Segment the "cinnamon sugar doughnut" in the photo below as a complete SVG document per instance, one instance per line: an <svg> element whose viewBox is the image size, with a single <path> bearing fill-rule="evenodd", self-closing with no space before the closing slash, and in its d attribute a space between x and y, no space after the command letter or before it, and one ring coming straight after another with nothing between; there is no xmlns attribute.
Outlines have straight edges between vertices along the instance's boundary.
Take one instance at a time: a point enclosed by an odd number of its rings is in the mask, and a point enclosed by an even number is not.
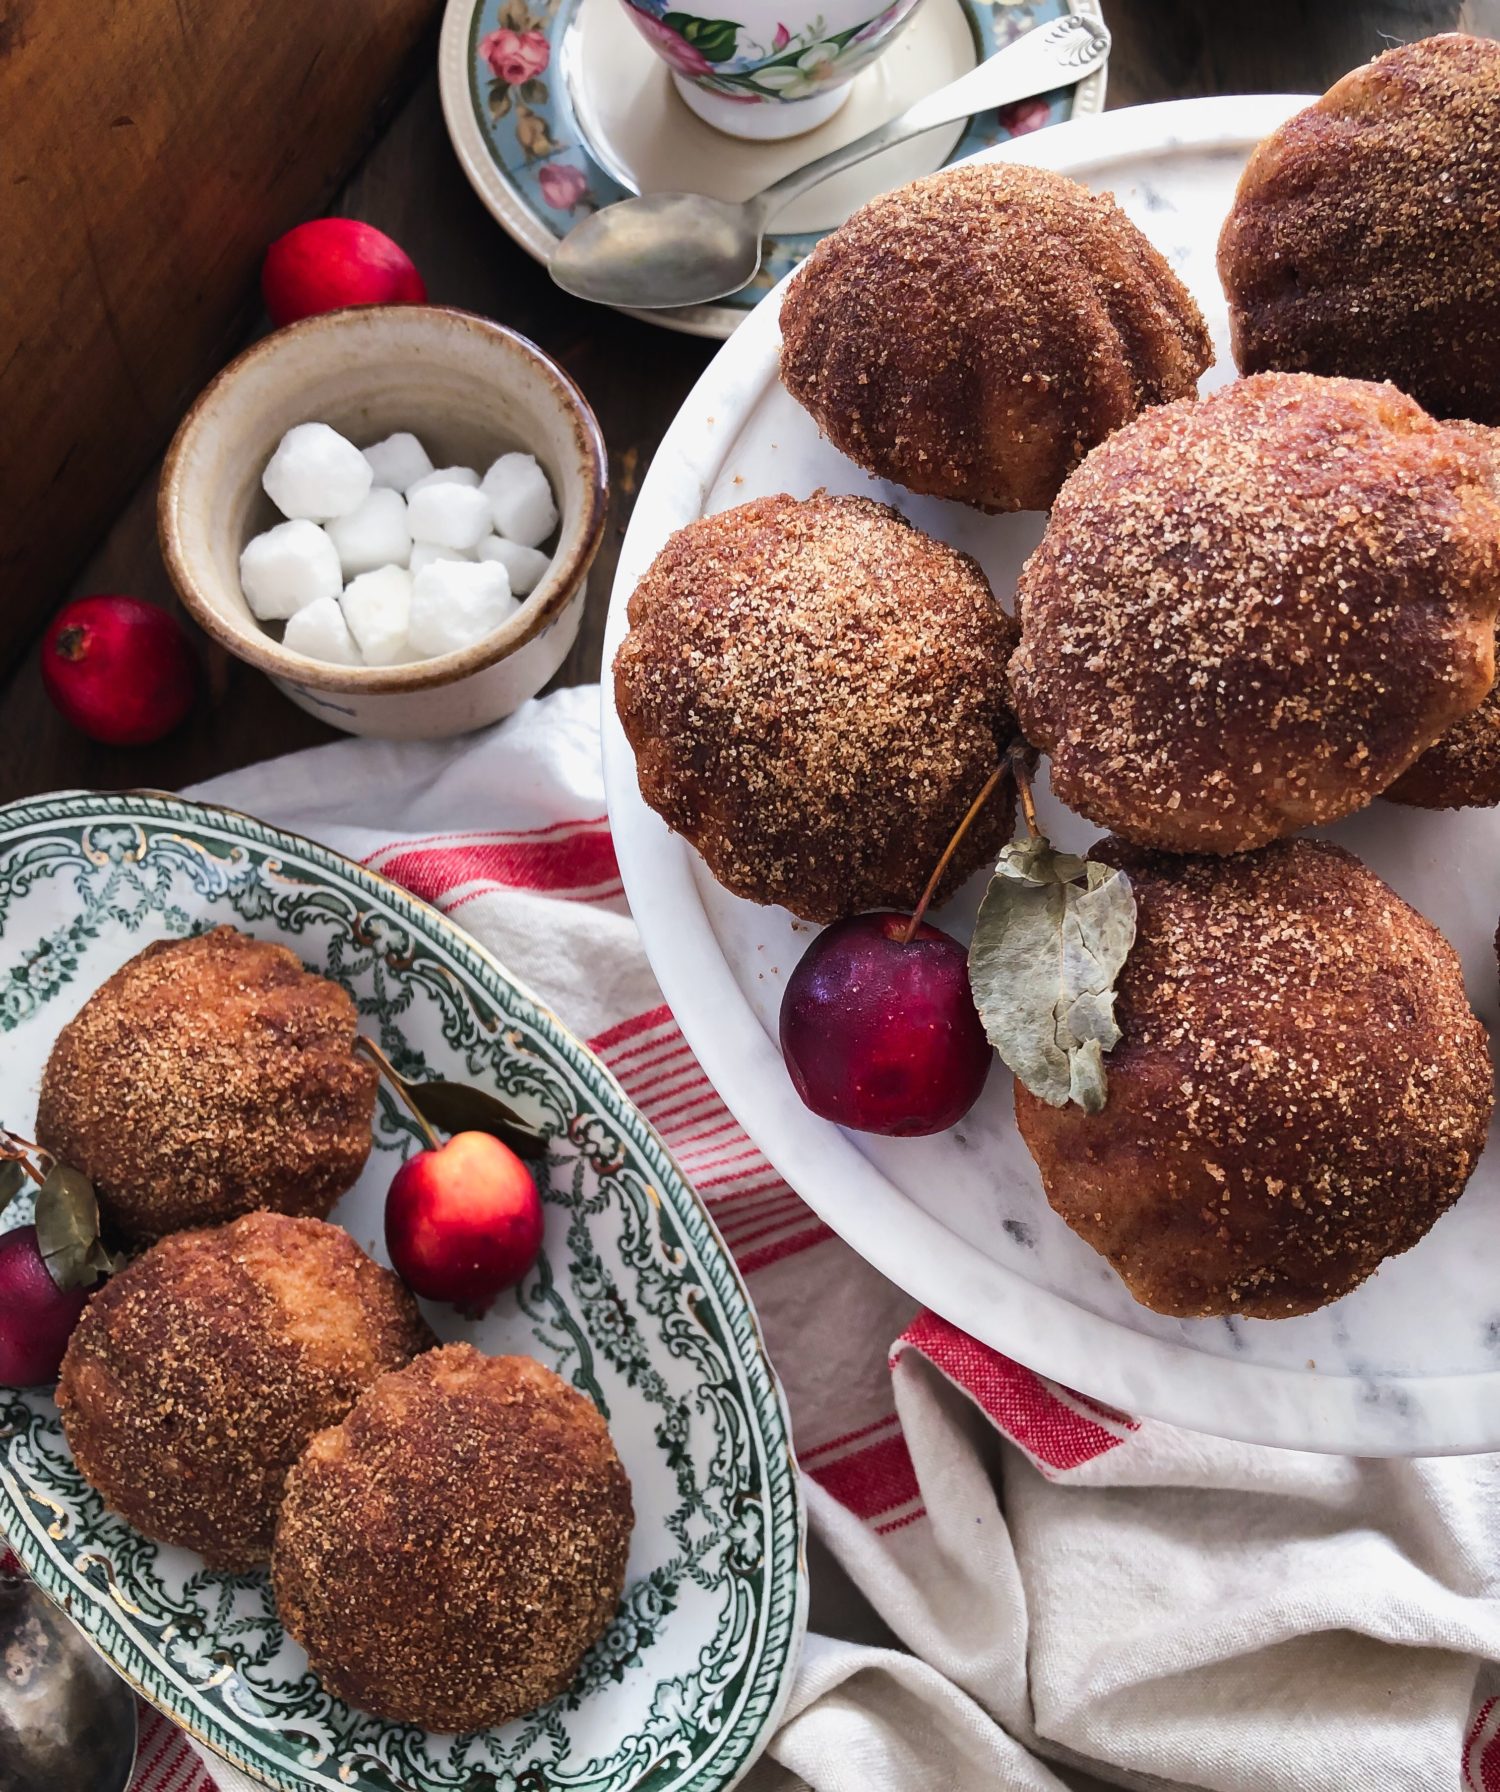
<svg viewBox="0 0 1500 1792"><path fill-rule="evenodd" d="M1138 904L1137 940L1119 977L1117 1015L1123 1036L1107 1060L1108 1097L1101 1113L1047 1106L1016 1084L1016 1119L1054 1210L1112 1264L1138 1302L1179 1318L1231 1314L1270 1318L1309 1312L1356 1288L1388 1257L1412 1248L1461 1194L1484 1145L1494 1095L1485 1031L1468 1006L1458 956L1440 933L1351 855L1326 841L1296 840L1230 858L1179 858L1105 841L1092 854L1129 874Z"/></svg>
<svg viewBox="0 0 1500 1792"><path fill-rule="evenodd" d="M353 1054L357 1018L347 992L305 969L292 951L224 926L194 938L156 942L116 972L61 1031L45 1068L36 1133L43 1147L93 1179L104 1218L125 1238L146 1242L182 1227L215 1224L259 1208L322 1218L358 1177L369 1153L378 1073Z"/></svg>
<svg viewBox="0 0 1500 1792"><path fill-rule="evenodd" d="M367 1385L436 1342L410 1294L392 1272L375 1264L339 1226L262 1211L217 1228L178 1233L156 1244L92 1295L69 1342L56 1395L65 1434L81 1472L111 1507L150 1537L196 1550L214 1567L239 1571L268 1560L285 1476L310 1436L341 1420Z"/></svg>
<svg viewBox="0 0 1500 1792"><path fill-rule="evenodd" d="M1244 373L1279 368L1393 381L1436 415L1500 424L1500 43L1461 34L1443 34L1396 47L1341 79L1318 103L1290 119L1258 147L1244 171L1220 240L1217 263L1229 299L1234 358Z"/></svg>
<svg viewBox="0 0 1500 1792"><path fill-rule="evenodd" d="M1189 394L1211 358L1211 344L1197 307L1168 264L1112 200L1051 171L999 162L950 168L870 201L819 242L782 299L782 381L835 445L869 471L919 492L960 500L988 512L1047 508L1068 473L1092 446L1148 406Z"/></svg>
<svg viewBox="0 0 1500 1792"><path fill-rule="evenodd" d="M913 905L965 811L1016 732L1004 677L1016 630L974 562L868 498L820 493L809 499L772 496L693 522L670 538L629 601L630 630L614 662L616 701L646 802L699 850L716 878L735 893L822 922L861 910ZM1014 824L1013 795L994 796L966 835L943 884L945 894L995 854Z"/></svg>
<svg viewBox="0 0 1500 1792"><path fill-rule="evenodd" d="M1386 799L1408 805L1432 808L1488 807L1500 803L1500 679L1477 709L1456 722L1383 793ZM1489 458L1495 489L1500 496L1500 431L1471 423L1456 423L1450 426L1462 433ZM1500 667L1500 621L1497 621L1497 667Z"/></svg>
<svg viewBox="0 0 1500 1792"><path fill-rule="evenodd" d="M1028 739L1052 756L1052 786L1064 803L1129 840L1175 851L1235 852L1354 811L1389 786L1447 727L1479 706L1492 685L1500 573L1500 509L1486 456L1459 432L1436 422L1392 386L1298 374L1259 374L1204 398L1153 409L1099 446L1067 483L1017 587L1022 638L1010 668L1016 710Z"/></svg>
<svg viewBox="0 0 1500 1792"><path fill-rule="evenodd" d="M430 1351L372 1386L342 1423L314 1438L289 1476L275 1542L272 1581L280 1617L327 1689L377 1716L441 1731L465 1731L510 1721L563 1692L619 1605L633 1520L630 1484L597 1408L552 1372L526 1356L487 1358L465 1343Z"/></svg>

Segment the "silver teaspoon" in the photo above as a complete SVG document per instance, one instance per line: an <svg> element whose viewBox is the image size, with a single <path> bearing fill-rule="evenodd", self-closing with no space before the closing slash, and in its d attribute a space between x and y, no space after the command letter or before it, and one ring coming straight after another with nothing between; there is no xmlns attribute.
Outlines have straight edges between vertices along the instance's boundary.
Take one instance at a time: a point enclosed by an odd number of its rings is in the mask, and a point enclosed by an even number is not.
<svg viewBox="0 0 1500 1792"><path fill-rule="evenodd" d="M1101 23L1073 13L1024 33L968 72L867 134L806 164L743 202L727 202L692 193L652 193L617 202L580 221L559 243L548 266L557 285L582 298L624 307L650 309L707 303L741 289L759 269L766 226L784 207L816 184L880 151L944 124L1078 82L1104 62L1111 46L1109 34Z"/></svg>
<svg viewBox="0 0 1500 1792"><path fill-rule="evenodd" d="M132 1776L138 1742L137 1709L133 1691L111 1671L65 1615L26 1578L0 1571L0 1785L8 1792L124 1792Z"/></svg>

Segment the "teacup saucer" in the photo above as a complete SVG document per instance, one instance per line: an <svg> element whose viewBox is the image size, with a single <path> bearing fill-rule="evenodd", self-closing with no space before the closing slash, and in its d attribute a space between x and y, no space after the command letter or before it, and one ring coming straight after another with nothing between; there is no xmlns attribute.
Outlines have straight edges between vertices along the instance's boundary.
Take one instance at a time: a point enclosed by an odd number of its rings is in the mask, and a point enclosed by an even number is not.
<svg viewBox="0 0 1500 1792"><path fill-rule="evenodd" d="M580 215L634 192L691 188L721 198L744 198L803 163L862 134L967 70L1020 32L1068 12L1098 15L1097 0L926 0L891 47L852 82L849 99L826 124L779 143L729 139L692 114L673 87L670 73L631 25L619 0L448 0L440 48L440 83L448 132L469 179L493 216L541 262ZM714 337L726 337L771 286L865 199L1016 134L1103 109L1106 72L1102 68L1075 88L937 130L896 147L813 189L779 218L755 281L715 305L639 314L666 327Z"/></svg>

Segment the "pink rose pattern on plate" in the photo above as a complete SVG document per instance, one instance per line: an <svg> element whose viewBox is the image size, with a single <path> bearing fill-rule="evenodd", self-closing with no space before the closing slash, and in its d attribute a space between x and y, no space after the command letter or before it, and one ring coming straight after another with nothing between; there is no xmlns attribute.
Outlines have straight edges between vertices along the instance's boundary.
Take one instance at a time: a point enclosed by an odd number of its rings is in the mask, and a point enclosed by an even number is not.
<svg viewBox="0 0 1500 1792"><path fill-rule="evenodd" d="M588 196L588 178L581 169L565 163L548 163L540 168L538 175L539 188L548 205L559 211L572 211Z"/></svg>
<svg viewBox="0 0 1500 1792"><path fill-rule="evenodd" d="M499 80L510 86L519 86L545 72L550 60L550 44L541 30L518 31L502 27L490 33L480 42L479 51Z"/></svg>

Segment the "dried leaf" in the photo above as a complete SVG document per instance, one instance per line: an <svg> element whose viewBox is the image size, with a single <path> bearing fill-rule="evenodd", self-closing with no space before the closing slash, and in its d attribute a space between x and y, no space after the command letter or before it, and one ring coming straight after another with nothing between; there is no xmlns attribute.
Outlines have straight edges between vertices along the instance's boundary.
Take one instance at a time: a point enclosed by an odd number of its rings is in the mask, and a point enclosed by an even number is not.
<svg viewBox="0 0 1500 1792"><path fill-rule="evenodd" d="M26 1185L29 1179L20 1162L14 1158L0 1162L0 1216L2 1216L12 1200Z"/></svg>
<svg viewBox="0 0 1500 1792"><path fill-rule="evenodd" d="M497 1097L479 1088L448 1081L404 1082L404 1087L423 1116L438 1130L450 1134L465 1131L484 1132L499 1139L522 1158L541 1159L547 1151L547 1135L525 1121Z"/></svg>
<svg viewBox="0 0 1500 1792"><path fill-rule="evenodd" d="M559 146L550 136L543 119L518 100L516 104L516 134L518 143L529 160L543 159L556 151Z"/></svg>
<svg viewBox="0 0 1500 1792"><path fill-rule="evenodd" d="M1136 909L1128 878L1118 869L1055 851L1043 836L1005 847L981 906L969 955L970 984L987 1034L1003 1060L1029 1091L1055 1107L1073 1099L1089 1113L1102 1109L1108 1096L1103 1056L1121 1037L1114 1016L1115 982L1135 939Z"/></svg>
<svg viewBox="0 0 1500 1792"><path fill-rule="evenodd" d="M68 1166L54 1163L37 1195L35 1217L38 1249L53 1280L60 1289L87 1287L119 1267L121 1262L106 1249L99 1238L99 1211L93 1186L84 1174Z"/></svg>

